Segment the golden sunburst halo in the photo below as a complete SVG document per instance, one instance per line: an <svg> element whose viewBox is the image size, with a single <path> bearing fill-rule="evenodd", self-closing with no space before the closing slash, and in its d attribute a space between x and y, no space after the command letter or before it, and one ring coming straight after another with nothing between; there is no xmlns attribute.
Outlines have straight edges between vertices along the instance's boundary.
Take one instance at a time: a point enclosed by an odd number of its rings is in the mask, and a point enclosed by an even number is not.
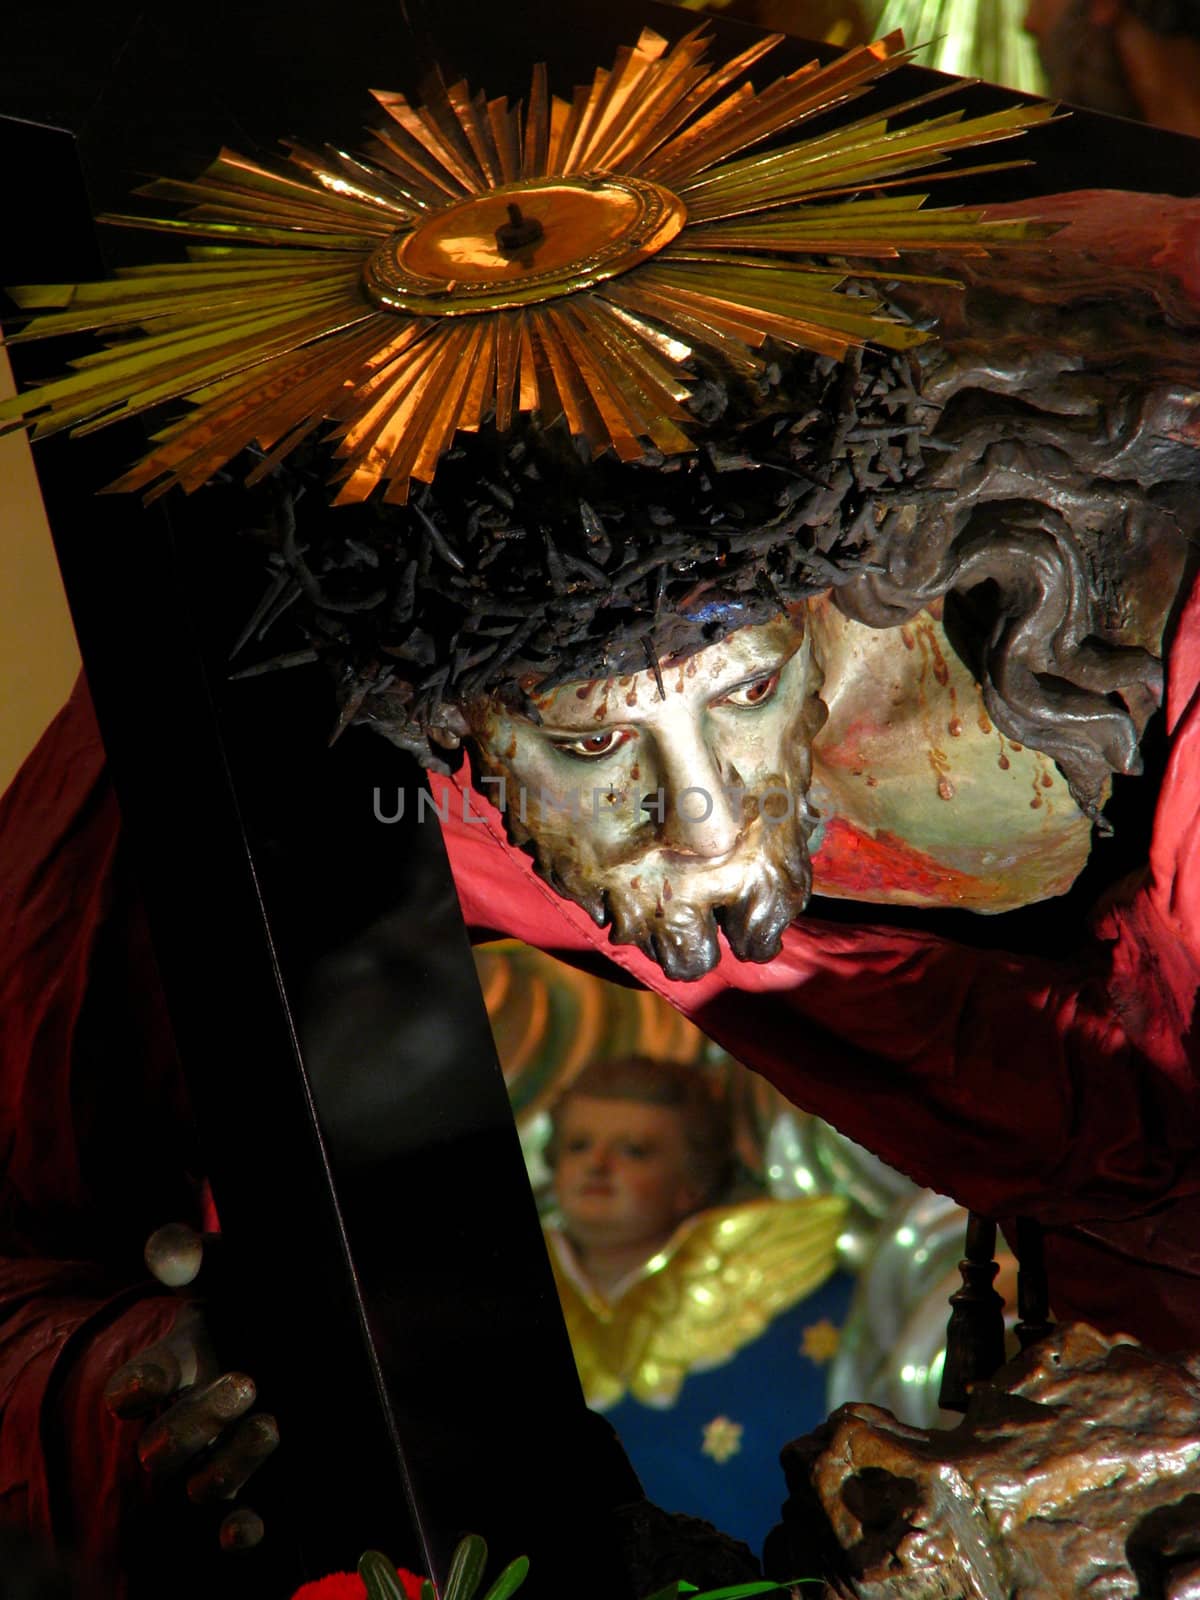
<svg viewBox="0 0 1200 1600"><path fill-rule="evenodd" d="M709 64L703 27L672 44L648 29L568 101L549 95L544 65L535 67L527 101L487 100L460 82L419 107L397 93L374 93L386 116L360 154L291 146L277 170L226 150L196 181L155 180L139 193L186 206L182 217L107 217L191 240L186 263L123 268L112 282L10 289L23 313L43 313L9 342L93 330L111 342L71 364L75 371L0 406L0 432L28 424L33 435L89 432L180 398L192 408L155 435L147 455L111 487L155 496L176 483L190 492L250 444L264 451L257 477L325 423L335 440L337 503L363 502L382 484L386 501L404 503L414 480L428 483L455 436L529 412L624 460L689 451L690 358L700 349L742 374L758 372L766 339L839 359L867 343L903 350L928 338L862 289L862 277L903 277L888 265L909 250L975 254L1045 236L1042 224L988 222L978 210L927 208L911 177L963 149L1010 137L1051 117L1052 105L1024 105L969 119L959 109L895 127L895 116L929 106L957 84L779 147L759 147L854 99L909 58L899 32L823 66L814 61L756 90L747 74L783 36L765 36L722 66Z"/></svg>

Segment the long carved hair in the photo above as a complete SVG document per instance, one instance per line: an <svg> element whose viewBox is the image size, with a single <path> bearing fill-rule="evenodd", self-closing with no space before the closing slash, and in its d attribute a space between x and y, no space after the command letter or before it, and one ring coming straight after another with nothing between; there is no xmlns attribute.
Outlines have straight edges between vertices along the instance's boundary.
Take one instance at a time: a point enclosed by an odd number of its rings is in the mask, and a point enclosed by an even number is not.
<svg viewBox="0 0 1200 1600"><path fill-rule="evenodd" d="M1014 298L983 284L973 289L956 314L944 307L948 337L922 372L922 398L939 411L924 448L925 465L914 496L899 495L880 523L876 565L856 573L836 591L836 604L849 615L874 627L894 626L934 599L944 598L946 632L980 682L989 712L1005 734L1054 758L1082 810L1095 818L1110 774L1139 772L1138 736L1162 693L1161 641L1200 526L1200 414L1187 370L1198 354L1196 337L1170 326L1150 302L1090 297L1069 307Z"/></svg>

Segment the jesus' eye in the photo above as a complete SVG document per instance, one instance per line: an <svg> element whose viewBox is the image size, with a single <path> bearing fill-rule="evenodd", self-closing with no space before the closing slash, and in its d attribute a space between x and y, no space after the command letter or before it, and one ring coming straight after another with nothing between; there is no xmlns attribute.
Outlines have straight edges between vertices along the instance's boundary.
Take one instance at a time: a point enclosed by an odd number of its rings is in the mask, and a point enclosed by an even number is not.
<svg viewBox="0 0 1200 1600"><path fill-rule="evenodd" d="M589 760L597 760L611 754L633 736L629 729L611 728L575 738L555 740L555 748L573 757Z"/></svg>
<svg viewBox="0 0 1200 1600"><path fill-rule="evenodd" d="M722 697L717 703L746 708L756 708L769 702L777 691L780 679L780 669L750 681L739 686Z"/></svg>

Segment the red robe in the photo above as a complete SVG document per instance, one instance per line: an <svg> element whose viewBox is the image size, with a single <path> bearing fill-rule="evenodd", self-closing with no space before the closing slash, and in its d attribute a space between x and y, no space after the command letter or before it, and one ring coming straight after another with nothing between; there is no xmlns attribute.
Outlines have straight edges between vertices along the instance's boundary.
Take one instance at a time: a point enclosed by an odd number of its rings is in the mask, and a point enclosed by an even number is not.
<svg viewBox="0 0 1200 1600"><path fill-rule="evenodd" d="M144 1486L134 1449L142 1424L117 1422L100 1403L104 1383L115 1367L166 1331L180 1303L148 1282L139 1251L151 1231L169 1219L201 1221L191 1124L143 922L131 886L117 811L87 691L81 685L0 801L0 1338L0 1520L26 1526L47 1542L75 1552L103 1595L117 1594L117 1580L103 1577L145 1510Z"/></svg>

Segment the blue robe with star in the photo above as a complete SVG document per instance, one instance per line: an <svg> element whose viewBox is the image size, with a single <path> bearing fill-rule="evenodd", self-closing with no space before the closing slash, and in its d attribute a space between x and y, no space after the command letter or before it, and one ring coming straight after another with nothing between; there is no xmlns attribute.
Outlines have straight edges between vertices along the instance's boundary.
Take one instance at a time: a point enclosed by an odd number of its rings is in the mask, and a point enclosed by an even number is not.
<svg viewBox="0 0 1200 1600"><path fill-rule="evenodd" d="M649 1499L664 1509L701 1517L760 1552L767 1533L776 1525L787 1490L778 1460L783 1445L825 1421L828 1360L846 1316L855 1280L839 1271L815 1292L776 1316L763 1333L720 1366L688 1373L676 1402L666 1409L644 1405L629 1395L603 1413L616 1429Z"/></svg>

